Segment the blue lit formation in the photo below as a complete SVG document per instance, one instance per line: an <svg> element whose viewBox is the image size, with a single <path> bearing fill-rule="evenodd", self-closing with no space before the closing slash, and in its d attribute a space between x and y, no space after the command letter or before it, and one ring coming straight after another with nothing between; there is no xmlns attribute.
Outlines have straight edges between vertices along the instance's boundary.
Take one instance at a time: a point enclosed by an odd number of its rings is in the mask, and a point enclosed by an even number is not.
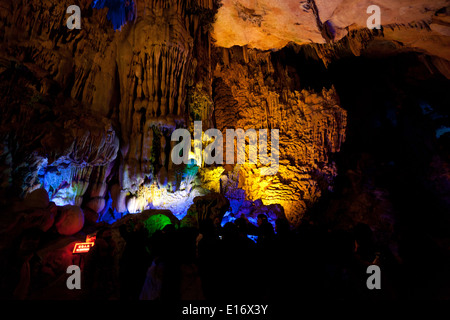
<svg viewBox="0 0 450 320"><path fill-rule="evenodd" d="M450 127L442 126L440 127L436 130L436 138L439 138L443 135L450 132Z"/></svg>
<svg viewBox="0 0 450 320"><path fill-rule="evenodd" d="M92 6L95 10L96 9L108 8L107 19L111 21L115 30L120 30L123 25L130 21L134 20L135 16L135 6L134 1L130 0L94 0Z"/></svg>
<svg viewBox="0 0 450 320"><path fill-rule="evenodd" d="M76 194L76 188L72 186L72 166L69 164L61 165L49 166L47 167L43 166L38 173L38 177L42 186L44 187L48 194L50 199L58 206L70 205L74 205L74 201Z"/></svg>
<svg viewBox="0 0 450 320"><path fill-rule="evenodd" d="M434 110L429 104L425 102L421 102L420 106L423 114L429 117L431 120L436 121L440 120L445 118L446 116L443 115ZM435 131L436 137L438 139L442 136L448 133L450 133L450 127L444 125L440 125Z"/></svg>

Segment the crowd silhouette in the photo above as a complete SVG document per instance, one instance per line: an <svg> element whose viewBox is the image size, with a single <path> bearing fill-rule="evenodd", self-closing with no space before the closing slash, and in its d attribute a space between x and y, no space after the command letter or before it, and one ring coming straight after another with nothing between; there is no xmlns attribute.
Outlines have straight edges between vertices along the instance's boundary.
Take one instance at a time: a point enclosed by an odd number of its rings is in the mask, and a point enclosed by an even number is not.
<svg viewBox="0 0 450 320"><path fill-rule="evenodd" d="M303 298L310 299L322 298L331 299L372 299L395 298L396 293L389 281L391 272L395 271L395 259L383 249L375 245L371 229L367 225L359 224L351 231L331 231L306 222L293 231L286 219L277 219L274 228L265 215L261 213L256 227L243 216L220 227L208 218L199 222L199 228L177 228L169 224L149 237L141 223L120 226L120 233L126 243L122 256L116 258L108 227L97 234L96 244L90 252L84 268L86 299L154 300L163 301L198 300L225 301L233 300L280 301ZM384 271L382 280L383 290L368 290L366 283L368 266L373 264L381 265ZM118 259L119 271L115 271L113 259Z"/></svg>

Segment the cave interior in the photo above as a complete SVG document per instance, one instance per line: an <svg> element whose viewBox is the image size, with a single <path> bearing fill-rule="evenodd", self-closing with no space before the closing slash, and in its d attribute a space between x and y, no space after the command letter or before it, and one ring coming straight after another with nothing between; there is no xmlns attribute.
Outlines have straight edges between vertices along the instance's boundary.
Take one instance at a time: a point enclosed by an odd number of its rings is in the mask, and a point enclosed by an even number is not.
<svg viewBox="0 0 450 320"><path fill-rule="evenodd" d="M336 299L449 299L450 293L450 5L449 1L419 0L395 3L380 0L381 29L366 27L368 0L346 1L191 0L78 0L82 28L68 29L70 1L0 0L0 162L1 170L0 205L1 299L172 299L179 300L253 298L264 300L321 297ZM260 141L265 128L271 162L277 161L276 171L265 175L261 152L256 163L205 163L205 151L217 140L204 132L214 128L224 135L210 156L240 149L238 138L234 146L225 145L226 129L259 132L256 139ZM174 164L172 152L179 142L171 137L181 128L193 135L183 163ZM367 290L366 265L380 265L382 290ZM67 290L68 266L79 265L83 275L82 290ZM149 286L149 278L160 260L166 261L161 291ZM244 152L246 159L263 148L247 137ZM92 243L88 252L74 253L77 243ZM262 214L271 234L268 241L259 220ZM201 121L200 141L195 137L195 121ZM202 284L185 287L190 278ZM277 146L273 129L280 133ZM263 285L254 279L267 278Z"/></svg>

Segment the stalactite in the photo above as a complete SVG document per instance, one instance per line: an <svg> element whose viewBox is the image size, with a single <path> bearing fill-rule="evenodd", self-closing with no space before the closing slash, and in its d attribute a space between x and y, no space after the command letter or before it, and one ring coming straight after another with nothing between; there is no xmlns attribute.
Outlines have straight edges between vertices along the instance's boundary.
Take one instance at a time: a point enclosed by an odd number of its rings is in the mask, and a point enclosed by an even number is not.
<svg viewBox="0 0 450 320"><path fill-rule="evenodd" d="M166 137L162 133L160 140L160 165L164 167L166 162L166 155L165 151L166 143Z"/></svg>
<svg viewBox="0 0 450 320"><path fill-rule="evenodd" d="M62 185L52 186L59 204L67 200L85 205L98 213L105 204L107 182L99 176L101 171L115 160L120 145L121 156L117 160L115 178L119 180L118 189L111 193L113 209L123 212L125 193L136 193L143 181L157 176L162 186L166 186L164 170L160 171L160 166L173 169L168 153L174 145L168 146L168 140L173 130L187 125L186 104L187 87L192 86L197 64L192 60L194 52L208 52L209 43L204 40L204 25L212 22L213 1L152 0L134 1L137 19L131 19L125 14L126 21L133 21L120 31L114 31L123 24L123 8L109 8L106 1L95 1L94 8L108 7L104 10L91 10L91 3L80 3L83 14L81 30L61 32L67 19L65 2L46 1L34 6L24 4L19 0L20 4L12 3L14 9L8 17L4 14L9 8L0 8L1 22L9 21L0 32L0 37L9 41L19 33L29 51L19 59L29 58L37 68L42 68L42 84L39 89L43 95L58 87L64 88L75 103L69 107L62 107L60 113L66 116L57 130L64 130L64 144L59 151L48 137L43 148L49 157L40 159L51 163L59 161L55 166L64 171L63 160L78 168L65 179L73 190L73 194ZM113 119L111 122L118 126L119 137L100 120L102 116ZM30 108L24 108L15 120L23 122L32 116ZM27 181L32 185L26 185L26 190L32 190L39 181L36 176L29 176ZM87 119L93 114L103 113L89 121L78 115L71 117L71 108L76 109ZM202 69L210 63L208 54L201 54L204 59ZM24 25L23 29L13 30L12 25ZM202 118L208 116L208 110L203 110ZM97 126L103 130L92 130ZM41 171L45 174L45 165Z"/></svg>
<svg viewBox="0 0 450 320"><path fill-rule="evenodd" d="M193 2L181 5L181 1L152 1L150 5L151 10L146 11L140 22L134 26L130 26L130 33L129 38L134 42L138 39L142 45L135 45L127 58L131 62L120 61L122 66L130 65L130 78L121 85L126 95L127 91L129 100L123 100L120 105L120 118L124 118L124 123L130 118L128 126L122 124L123 132L128 135L129 148L124 150L124 157L126 164L126 180L131 178L130 175L148 175L154 166L158 164L163 166L168 163L165 151L166 142L164 137L160 137L160 148L157 152L157 158L152 160L153 126L169 134L175 129L176 125L183 125L187 83L193 75L191 61L194 34L190 34L182 15L184 8L195 4L196 8L210 5L210 3L197 3ZM155 20L159 23L158 27L151 36L144 32L147 21L152 24ZM132 171L131 162L139 163L137 172ZM127 72L126 68L119 70L119 73ZM197 24L199 23L198 18L193 17ZM139 13L140 9L141 4L137 3Z"/></svg>

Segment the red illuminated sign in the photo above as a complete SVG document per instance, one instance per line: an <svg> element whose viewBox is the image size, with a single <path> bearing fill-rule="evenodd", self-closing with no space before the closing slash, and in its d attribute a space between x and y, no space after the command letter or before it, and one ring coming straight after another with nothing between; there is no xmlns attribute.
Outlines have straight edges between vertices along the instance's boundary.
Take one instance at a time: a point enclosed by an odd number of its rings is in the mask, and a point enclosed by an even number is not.
<svg viewBox="0 0 450 320"><path fill-rule="evenodd" d="M89 248L93 247L94 243L90 242L85 242L81 243L76 243L73 250L73 253L86 253L91 249Z"/></svg>
<svg viewBox="0 0 450 320"><path fill-rule="evenodd" d="M94 246L96 238L96 233L85 236L87 237L86 238L86 242L79 242L75 244L73 251L74 255L76 253L87 253L90 249L90 248Z"/></svg>

